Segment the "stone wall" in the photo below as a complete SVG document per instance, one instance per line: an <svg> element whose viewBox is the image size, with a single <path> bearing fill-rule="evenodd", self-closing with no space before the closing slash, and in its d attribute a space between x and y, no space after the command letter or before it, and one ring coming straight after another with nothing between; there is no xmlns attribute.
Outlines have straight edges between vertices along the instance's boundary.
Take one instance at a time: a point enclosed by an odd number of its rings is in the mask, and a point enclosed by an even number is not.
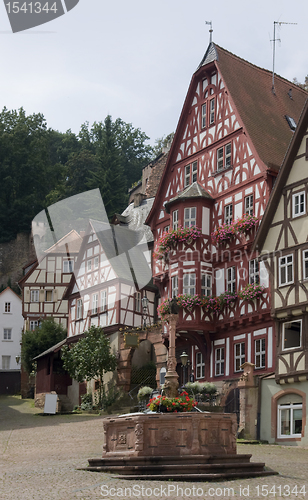
<svg viewBox="0 0 308 500"><path fill-rule="evenodd" d="M36 256L32 237L30 233L21 233L17 235L16 239L6 243L0 243L0 286L3 285L6 287L9 279L11 280L11 285L14 287L18 281L22 278L23 274L22 268L31 261L35 260Z"/></svg>

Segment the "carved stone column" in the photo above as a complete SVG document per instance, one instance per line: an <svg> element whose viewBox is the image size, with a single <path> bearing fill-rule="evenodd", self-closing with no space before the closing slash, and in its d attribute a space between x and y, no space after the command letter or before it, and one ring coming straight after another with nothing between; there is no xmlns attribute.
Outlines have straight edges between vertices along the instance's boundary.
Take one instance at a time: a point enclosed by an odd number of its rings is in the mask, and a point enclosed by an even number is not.
<svg viewBox="0 0 308 500"><path fill-rule="evenodd" d="M178 379L178 375L176 371L175 341L176 333L176 326L178 319L178 314L172 314L172 313L168 316L169 330L169 346L167 366L167 372L165 376L165 392L168 397L177 397L179 384Z"/></svg>

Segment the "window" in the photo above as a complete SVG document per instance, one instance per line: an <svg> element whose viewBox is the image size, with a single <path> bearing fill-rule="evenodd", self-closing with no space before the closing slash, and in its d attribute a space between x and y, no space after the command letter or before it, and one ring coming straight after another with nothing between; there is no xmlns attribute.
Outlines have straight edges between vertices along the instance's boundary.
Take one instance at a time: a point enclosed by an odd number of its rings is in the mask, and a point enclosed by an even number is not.
<svg viewBox="0 0 308 500"><path fill-rule="evenodd" d="M232 223L233 217L233 205L231 204L227 205L226 205L224 209L224 220L225 224L229 225Z"/></svg>
<svg viewBox="0 0 308 500"><path fill-rule="evenodd" d="M72 273L74 268L74 261L72 260L64 260L63 263L63 273Z"/></svg>
<svg viewBox="0 0 308 500"><path fill-rule="evenodd" d="M224 347L219 348L215 349L215 376L225 375L224 374Z"/></svg>
<svg viewBox="0 0 308 500"><path fill-rule="evenodd" d="M251 259L253 260L249 261L249 283L252 284L259 284L260 280L259 275L259 263L257 259Z"/></svg>
<svg viewBox="0 0 308 500"><path fill-rule="evenodd" d="M303 251L303 279L308 279L308 250L304 250L306 251Z"/></svg>
<svg viewBox="0 0 308 500"><path fill-rule="evenodd" d="M163 233L167 233L169 231L169 227L171 226L165 226L163 229Z"/></svg>
<svg viewBox="0 0 308 500"><path fill-rule="evenodd" d="M99 257L97 256L95 257L94 258L94 269L98 269L99 265Z"/></svg>
<svg viewBox="0 0 308 500"><path fill-rule="evenodd" d="M4 328L3 333L3 340L12 340L12 329L8 328Z"/></svg>
<svg viewBox="0 0 308 500"><path fill-rule="evenodd" d="M301 437L302 429L302 404L288 403L290 404L286 404L278 405L278 438L288 438Z"/></svg>
<svg viewBox="0 0 308 500"><path fill-rule="evenodd" d="M287 115L285 115L285 117L289 126L292 131L295 131L297 124L296 126L296 121L291 117Z"/></svg>
<svg viewBox="0 0 308 500"><path fill-rule="evenodd" d="M255 368L265 368L265 353L266 355L265 348L265 338L261 339L259 339L255 340Z"/></svg>
<svg viewBox="0 0 308 500"><path fill-rule="evenodd" d="M102 292L101 290L101 312L103 312L107 311L107 290L103 290Z"/></svg>
<svg viewBox="0 0 308 500"><path fill-rule="evenodd" d="M301 341L302 321L298 320L289 322L283 324L282 333L283 336L282 341L282 348L283 350L296 348L301 347Z"/></svg>
<svg viewBox="0 0 308 500"><path fill-rule="evenodd" d="M33 302L39 302L39 290L31 290L30 295L30 301Z"/></svg>
<svg viewBox="0 0 308 500"><path fill-rule="evenodd" d="M39 325L39 324L38 320L31 320L30 323L30 331L34 331L36 327L37 328Z"/></svg>
<svg viewBox="0 0 308 500"><path fill-rule="evenodd" d="M217 149L217 171L219 171L231 167L231 143L229 143Z"/></svg>
<svg viewBox="0 0 308 500"><path fill-rule="evenodd" d="M245 198L244 202L245 210L245 214L253 215L254 211L253 196L254 195L250 195L246 197Z"/></svg>
<svg viewBox="0 0 308 500"><path fill-rule="evenodd" d="M4 312L6 313L10 313L11 311L11 303L9 302L5 302L4 307Z"/></svg>
<svg viewBox="0 0 308 500"><path fill-rule="evenodd" d="M196 207L191 207L189 208L185 208L184 211L184 227L191 227L196 225Z"/></svg>
<svg viewBox="0 0 308 500"><path fill-rule="evenodd" d="M204 296L210 296L212 292L211 279L211 275L207 274L203 274L201 278L201 295Z"/></svg>
<svg viewBox="0 0 308 500"><path fill-rule="evenodd" d="M77 301L76 312L76 320L78 320L82 318L83 312L83 308L82 299L78 299Z"/></svg>
<svg viewBox="0 0 308 500"><path fill-rule="evenodd" d="M45 301L47 302L51 302L53 299L53 290L45 290Z"/></svg>
<svg viewBox="0 0 308 500"><path fill-rule="evenodd" d="M190 273L188 274L183 274L183 294L195 295L196 291L195 284L196 280L195 275L194 273Z"/></svg>
<svg viewBox="0 0 308 500"><path fill-rule="evenodd" d="M172 214L172 226L173 230L179 229L178 228L178 218L179 220L178 214L178 210L174 210Z"/></svg>
<svg viewBox="0 0 308 500"><path fill-rule="evenodd" d="M89 260L87 262L87 271L90 272L92 268L92 262L93 261Z"/></svg>
<svg viewBox="0 0 308 500"><path fill-rule="evenodd" d="M11 356L9 356L3 355L2 358L2 369L5 370L9 370L10 368L10 364Z"/></svg>
<svg viewBox="0 0 308 500"><path fill-rule="evenodd" d="M207 124L206 119L207 104L205 103L204 103L201 108L201 128L205 128Z"/></svg>
<svg viewBox="0 0 308 500"><path fill-rule="evenodd" d="M279 285L281 286L293 283L293 254L282 257L279 258Z"/></svg>
<svg viewBox="0 0 308 500"><path fill-rule="evenodd" d="M306 213L305 192L301 192L299 193L293 194L292 199L292 213L293 217L297 217L305 214Z"/></svg>
<svg viewBox="0 0 308 500"><path fill-rule="evenodd" d="M233 267L227 268L227 291L232 293L235 292L236 288L236 287L235 267L236 266L231 266Z"/></svg>
<svg viewBox="0 0 308 500"><path fill-rule="evenodd" d="M196 379L201 379L205 377L205 364L202 353L201 352L197 352L196 355Z"/></svg>
<svg viewBox="0 0 308 500"><path fill-rule="evenodd" d="M197 173L198 165L197 160L190 165L185 166L184 185L184 187L186 187L193 183L197 181Z"/></svg>
<svg viewBox="0 0 308 500"><path fill-rule="evenodd" d="M215 98L214 98L210 100L210 119L209 121L210 125L214 123L215 121Z"/></svg>
<svg viewBox="0 0 308 500"><path fill-rule="evenodd" d="M178 294L178 275L175 275L171 277L171 296L172 298L177 296Z"/></svg>
<svg viewBox="0 0 308 500"><path fill-rule="evenodd" d="M244 343L239 343L234 345L234 371L237 372L241 371L242 369L240 368L241 366L245 361L245 343L243 342Z"/></svg>
<svg viewBox="0 0 308 500"><path fill-rule="evenodd" d="M135 311L140 313L141 311L141 292L135 292Z"/></svg>
<svg viewBox="0 0 308 500"><path fill-rule="evenodd" d="M98 294L94 294L92 300L92 314L97 314L98 310Z"/></svg>

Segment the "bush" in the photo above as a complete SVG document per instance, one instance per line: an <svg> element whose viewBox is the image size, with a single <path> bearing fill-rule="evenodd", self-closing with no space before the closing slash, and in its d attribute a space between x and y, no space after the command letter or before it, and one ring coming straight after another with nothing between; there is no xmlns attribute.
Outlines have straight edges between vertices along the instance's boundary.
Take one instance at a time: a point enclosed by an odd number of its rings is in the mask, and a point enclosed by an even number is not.
<svg viewBox="0 0 308 500"><path fill-rule="evenodd" d="M139 401L143 401L148 399L151 395L154 389L148 386L143 386L145 387L141 387L138 392L137 397Z"/></svg>

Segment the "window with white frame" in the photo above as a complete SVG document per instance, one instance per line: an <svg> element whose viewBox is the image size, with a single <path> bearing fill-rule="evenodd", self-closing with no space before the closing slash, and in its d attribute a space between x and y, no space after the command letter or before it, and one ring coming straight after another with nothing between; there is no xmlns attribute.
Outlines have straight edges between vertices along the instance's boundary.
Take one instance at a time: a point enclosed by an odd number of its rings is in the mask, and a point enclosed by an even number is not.
<svg viewBox="0 0 308 500"><path fill-rule="evenodd" d="M191 227L196 225L196 207L188 207L184 209L184 227Z"/></svg>
<svg viewBox="0 0 308 500"><path fill-rule="evenodd" d="M288 403L284 404L278 405L278 427L277 438L294 438L301 437L302 433L302 403Z"/></svg>
<svg viewBox="0 0 308 500"><path fill-rule="evenodd" d="M210 113L209 120L210 125L214 124L215 120L215 98L214 98L210 100L210 110L209 115Z"/></svg>
<svg viewBox="0 0 308 500"><path fill-rule="evenodd" d="M30 301L33 302L39 302L39 290L31 290L30 293Z"/></svg>
<svg viewBox="0 0 308 500"><path fill-rule="evenodd" d="M98 294L94 294L92 298L92 314L97 314L98 310Z"/></svg>
<svg viewBox="0 0 308 500"><path fill-rule="evenodd" d="M90 272L92 268L92 260L88 260L87 263L87 271Z"/></svg>
<svg viewBox="0 0 308 500"><path fill-rule="evenodd" d="M103 312L107 311L107 290L102 290L101 293L101 312Z"/></svg>
<svg viewBox="0 0 308 500"><path fill-rule="evenodd" d="M207 116L207 103L204 103L201 107L201 128L206 128L207 122L206 120Z"/></svg>
<svg viewBox="0 0 308 500"><path fill-rule="evenodd" d="M176 274L171 277L171 296L172 298L177 296L178 294L178 275Z"/></svg>
<svg viewBox="0 0 308 500"><path fill-rule="evenodd" d="M3 331L3 340L12 340L12 329L10 328L4 328Z"/></svg>
<svg viewBox="0 0 308 500"><path fill-rule="evenodd" d="M163 229L163 233L167 233L169 230L170 226L168 225L169 226L165 226Z"/></svg>
<svg viewBox="0 0 308 500"><path fill-rule="evenodd" d="M253 215L254 213L254 203L253 194L250 195L245 197L244 202L244 210L245 214Z"/></svg>
<svg viewBox="0 0 308 500"><path fill-rule="evenodd" d="M233 205L231 204L224 206L224 220L225 224L229 225L232 223L233 219Z"/></svg>
<svg viewBox="0 0 308 500"><path fill-rule="evenodd" d="M281 286L293 283L294 278L293 277L293 254L289 254L291 255L284 256L279 258L279 285Z"/></svg>
<svg viewBox="0 0 308 500"><path fill-rule="evenodd" d="M52 302L53 300L53 290L45 290L45 301L48 302Z"/></svg>
<svg viewBox="0 0 308 500"><path fill-rule="evenodd" d="M63 273L72 273L74 269L74 261L72 260L64 260L63 263Z"/></svg>
<svg viewBox="0 0 308 500"><path fill-rule="evenodd" d="M141 312L141 292L135 292L135 311L137 312Z"/></svg>
<svg viewBox="0 0 308 500"><path fill-rule="evenodd" d="M198 165L197 161L196 161L189 165L187 165L185 166L184 185L184 187L188 187L192 183L197 181L197 175Z"/></svg>
<svg viewBox="0 0 308 500"><path fill-rule="evenodd" d="M76 305L76 320L82 319L83 313L83 306L82 299L78 299Z"/></svg>
<svg viewBox="0 0 308 500"><path fill-rule="evenodd" d="M39 325L39 321L37 320L30 320L29 324L30 328L30 331L34 331Z"/></svg>
<svg viewBox="0 0 308 500"><path fill-rule="evenodd" d="M292 321L283 323L282 328L282 349L285 350L289 349L293 349L301 347L302 331L302 320L296 320Z"/></svg>
<svg viewBox="0 0 308 500"><path fill-rule="evenodd" d="M231 167L231 143L229 143L217 149L217 171L219 171Z"/></svg>
<svg viewBox="0 0 308 500"><path fill-rule="evenodd" d="M259 284L260 280L259 273L259 263L257 259L253 259L249 261L249 283L252 284Z"/></svg>
<svg viewBox="0 0 308 500"><path fill-rule="evenodd" d="M172 226L173 230L179 229L178 228L178 223L179 219L178 210L174 210L172 213Z"/></svg>
<svg viewBox="0 0 308 500"><path fill-rule="evenodd" d="M185 273L187 274L183 274L183 294L186 294L195 295L196 291L196 277L195 273Z"/></svg>
<svg viewBox="0 0 308 500"><path fill-rule="evenodd" d="M265 338L261 338L263 339L256 339L255 342L255 368L265 368L265 359L266 354L265 345Z"/></svg>
<svg viewBox="0 0 308 500"><path fill-rule="evenodd" d="M226 287L227 291L231 293L235 292L236 288L236 270L235 266L231 266L233 267L227 268L226 281Z"/></svg>
<svg viewBox="0 0 308 500"><path fill-rule="evenodd" d="M10 368L10 364L11 356L6 355L2 355L2 369L5 370L9 370Z"/></svg>
<svg viewBox="0 0 308 500"><path fill-rule="evenodd" d="M224 374L224 367L225 355L225 351L224 347L220 347L215 349L215 376L225 375Z"/></svg>
<svg viewBox="0 0 308 500"><path fill-rule="evenodd" d="M196 355L196 379L201 379L205 377L205 364L203 356L201 352L197 352Z"/></svg>
<svg viewBox="0 0 308 500"><path fill-rule="evenodd" d="M95 256L97 257L94 257L94 269L98 269L99 265L99 256Z"/></svg>
<svg viewBox="0 0 308 500"><path fill-rule="evenodd" d="M293 217L297 217L305 214L306 212L306 196L304 191L301 192L297 193L296 193L292 195L292 215Z"/></svg>
<svg viewBox="0 0 308 500"><path fill-rule="evenodd" d="M211 296L212 290L212 284L211 275L207 274L203 274L201 277L201 295L204 296Z"/></svg>
<svg viewBox="0 0 308 500"><path fill-rule="evenodd" d="M11 311L11 303L9 302L5 302L4 307L4 312L6 313L10 313Z"/></svg>
<svg viewBox="0 0 308 500"><path fill-rule="evenodd" d="M308 279L308 250L304 250L303 253L303 279Z"/></svg>
<svg viewBox="0 0 308 500"><path fill-rule="evenodd" d="M241 342L234 345L234 371L237 372L242 371L241 366L245 361L245 342Z"/></svg>

